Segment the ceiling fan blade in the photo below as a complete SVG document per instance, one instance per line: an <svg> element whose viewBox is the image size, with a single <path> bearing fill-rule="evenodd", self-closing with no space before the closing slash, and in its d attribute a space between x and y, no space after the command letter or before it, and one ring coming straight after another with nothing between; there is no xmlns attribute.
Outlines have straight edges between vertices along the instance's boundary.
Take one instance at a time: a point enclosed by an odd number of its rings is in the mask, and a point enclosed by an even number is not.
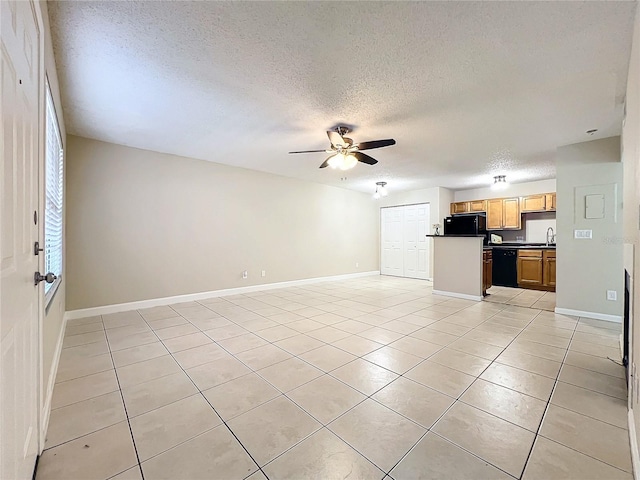
<svg viewBox="0 0 640 480"><path fill-rule="evenodd" d="M370 156L360 152L356 151L352 153L356 158L359 162L365 163L370 165L374 165L379 162L378 161Z"/></svg>
<svg viewBox="0 0 640 480"><path fill-rule="evenodd" d="M297 151L287 152L290 154L307 153L315 153L326 152L326 150L310 150L306 151Z"/></svg>
<svg viewBox="0 0 640 480"><path fill-rule="evenodd" d="M329 164L330 159L334 157L336 155L331 155L321 164L319 168L326 168Z"/></svg>
<svg viewBox="0 0 640 480"><path fill-rule="evenodd" d="M363 150L379 148L394 145L397 143L394 139L386 139L384 140L380 140L358 143L358 150Z"/></svg>
<svg viewBox="0 0 640 480"><path fill-rule="evenodd" d="M340 134L334 131L327 131L327 134L331 143L334 147L343 146L347 146L347 144L343 138Z"/></svg>

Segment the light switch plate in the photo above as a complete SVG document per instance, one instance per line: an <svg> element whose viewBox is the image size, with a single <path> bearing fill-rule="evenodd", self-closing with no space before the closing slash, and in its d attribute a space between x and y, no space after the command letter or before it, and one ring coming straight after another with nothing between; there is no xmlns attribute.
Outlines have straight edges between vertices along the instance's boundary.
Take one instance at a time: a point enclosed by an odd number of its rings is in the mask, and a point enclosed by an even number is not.
<svg viewBox="0 0 640 480"><path fill-rule="evenodd" d="M574 238L577 239L592 239L592 230L574 230Z"/></svg>
<svg viewBox="0 0 640 480"><path fill-rule="evenodd" d="M607 300L614 301L618 300L617 299L617 292L614 290L607 290Z"/></svg>

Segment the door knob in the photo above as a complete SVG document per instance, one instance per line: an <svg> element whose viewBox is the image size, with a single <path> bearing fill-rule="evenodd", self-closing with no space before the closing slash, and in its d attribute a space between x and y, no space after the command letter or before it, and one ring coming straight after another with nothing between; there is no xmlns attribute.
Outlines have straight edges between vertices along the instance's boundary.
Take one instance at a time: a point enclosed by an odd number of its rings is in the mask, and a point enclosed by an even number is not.
<svg viewBox="0 0 640 480"><path fill-rule="evenodd" d="M54 282L57 278L57 276L50 272L44 275L40 274L40 272L35 272L34 277L34 284L38 286L38 282L45 281L50 284Z"/></svg>

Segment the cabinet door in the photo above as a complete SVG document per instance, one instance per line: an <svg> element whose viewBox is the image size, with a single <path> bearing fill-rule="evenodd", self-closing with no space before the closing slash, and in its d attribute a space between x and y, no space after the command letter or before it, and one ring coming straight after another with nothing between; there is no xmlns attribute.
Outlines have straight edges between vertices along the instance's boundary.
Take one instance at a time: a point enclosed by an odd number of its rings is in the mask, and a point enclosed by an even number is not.
<svg viewBox="0 0 640 480"><path fill-rule="evenodd" d="M511 198L507 199L503 199L503 229L521 229L521 216L520 211L519 198Z"/></svg>
<svg viewBox="0 0 640 480"><path fill-rule="evenodd" d="M487 230L498 230L502 229L503 215L503 199L492 199L487 201Z"/></svg>
<svg viewBox="0 0 640 480"><path fill-rule="evenodd" d="M529 212L544 211L546 203L546 197L545 193L540 195L534 195L523 197L521 199L521 212Z"/></svg>
<svg viewBox="0 0 640 480"><path fill-rule="evenodd" d="M532 251L521 251L518 253L517 272L517 278L519 286L541 286L543 283L543 263L542 252L538 250L539 256Z"/></svg>
<svg viewBox="0 0 640 480"><path fill-rule="evenodd" d="M456 203L452 203L451 206L451 214L469 213L469 203L467 202L458 202Z"/></svg>
<svg viewBox="0 0 640 480"><path fill-rule="evenodd" d="M469 211L472 212L485 212L486 210L486 200L478 200L474 201L470 201L469 204Z"/></svg>
<svg viewBox="0 0 640 480"><path fill-rule="evenodd" d="M545 200L546 211L555 211L556 209L556 193L550 193L545 195L546 199Z"/></svg>
<svg viewBox="0 0 640 480"><path fill-rule="evenodd" d="M544 262L543 271L543 286L556 287L556 251L550 252L545 251L543 258Z"/></svg>

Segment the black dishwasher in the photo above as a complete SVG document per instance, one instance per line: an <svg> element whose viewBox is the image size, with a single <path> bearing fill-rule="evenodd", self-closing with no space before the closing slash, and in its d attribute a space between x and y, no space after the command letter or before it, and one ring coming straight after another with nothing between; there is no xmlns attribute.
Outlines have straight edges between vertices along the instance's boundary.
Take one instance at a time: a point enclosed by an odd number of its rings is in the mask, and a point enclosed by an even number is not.
<svg viewBox="0 0 640 480"><path fill-rule="evenodd" d="M497 248L493 247L493 253L492 284L497 286L518 287L517 276L517 249L503 248Z"/></svg>

